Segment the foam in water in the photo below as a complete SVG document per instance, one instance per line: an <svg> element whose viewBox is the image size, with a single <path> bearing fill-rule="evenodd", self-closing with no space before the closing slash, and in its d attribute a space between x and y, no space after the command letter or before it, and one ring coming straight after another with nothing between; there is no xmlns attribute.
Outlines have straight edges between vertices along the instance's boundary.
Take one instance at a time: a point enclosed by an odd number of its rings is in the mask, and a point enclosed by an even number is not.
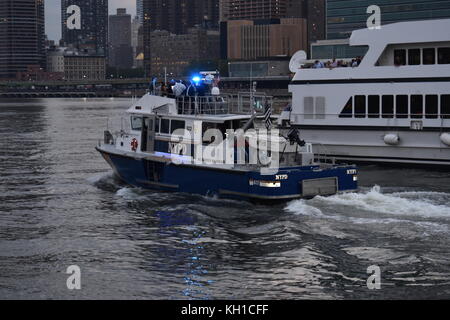
<svg viewBox="0 0 450 320"><path fill-rule="evenodd" d="M450 218L450 206L446 205L437 205L430 203L429 199L411 199L403 197L413 194L411 192L388 194L382 194L380 186L376 186L368 192L362 193L351 193L341 194L329 197L317 197L313 200L307 201L302 200L291 202L286 209L287 211L298 214L309 215L318 215L323 214L321 210L314 206L318 205L346 206L362 210L398 216L416 216L430 218ZM430 192L424 193L415 193L416 196L424 197L425 193L428 198L434 194Z"/></svg>

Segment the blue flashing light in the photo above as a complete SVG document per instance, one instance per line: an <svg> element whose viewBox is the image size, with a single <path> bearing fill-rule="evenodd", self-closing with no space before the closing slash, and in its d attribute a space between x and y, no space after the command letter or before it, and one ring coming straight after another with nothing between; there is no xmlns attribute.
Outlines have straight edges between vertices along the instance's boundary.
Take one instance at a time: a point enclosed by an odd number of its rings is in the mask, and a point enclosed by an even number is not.
<svg viewBox="0 0 450 320"><path fill-rule="evenodd" d="M194 76L192 79L192 80L197 86L201 81L201 77L199 76Z"/></svg>

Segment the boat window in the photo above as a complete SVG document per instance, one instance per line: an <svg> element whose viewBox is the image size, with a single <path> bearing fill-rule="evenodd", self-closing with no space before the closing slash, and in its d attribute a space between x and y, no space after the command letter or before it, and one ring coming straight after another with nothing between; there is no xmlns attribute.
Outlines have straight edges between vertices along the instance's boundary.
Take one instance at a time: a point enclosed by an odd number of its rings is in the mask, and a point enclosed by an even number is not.
<svg viewBox="0 0 450 320"><path fill-rule="evenodd" d="M404 49L397 49L399 50L394 50L394 63L397 67L398 66L406 65L406 50Z"/></svg>
<svg viewBox="0 0 450 320"><path fill-rule="evenodd" d="M411 98L411 118L418 119L419 119L423 118L423 96L421 95L412 95Z"/></svg>
<svg viewBox="0 0 450 320"><path fill-rule="evenodd" d="M406 95L400 95L396 96L396 117L399 118L408 118L408 108L409 104L408 103L408 96Z"/></svg>
<svg viewBox="0 0 450 320"><path fill-rule="evenodd" d="M432 65L436 64L436 52L435 48L425 48L427 49L423 49L423 64L426 65Z"/></svg>
<svg viewBox="0 0 450 320"><path fill-rule="evenodd" d="M366 96L355 96L355 117L358 118L365 118L366 116Z"/></svg>
<svg viewBox="0 0 450 320"><path fill-rule="evenodd" d="M176 130L183 129L184 131L185 127L185 121L176 120L172 120L171 125L171 129L172 135Z"/></svg>
<svg viewBox="0 0 450 320"><path fill-rule="evenodd" d="M166 119L161 119L161 133L164 134L169 134L170 132L170 120Z"/></svg>
<svg viewBox="0 0 450 320"><path fill-rule="evenodd" d="M325 119L326 111L326 102L325 97L317 97L316 100L316 104L315 109L316 119Z"/></svg>
<svg viewBox="0 0 450 320"><path fill-rule="evenodd" d="M379 118L380 116L380 96L376 95L369 95L368 100L368 114L369 118Z"/></svg>
<svg viewBox="0 0 450 320"><path fill-rule="evenodd" d="M441 64L450 64L450 47L446 48L439 48L438 51L438 63Z"/></svg>
<svg viewBox="0 0 450 320"><path fill-rule="evenodd" d="M131 118L131 124L132 130L137 131L141 131L142 129L143 122L142 117L134 116L132 117Z"/></svg>
<svg viewBox="0 0 450 320"><path fill-rule="evenodd" d="M304 110L305 116L304 114L305 119L313 119L314 115L314 98L312 97L305 97L304 100Z"/></svg>
<svg viewBox="0 0 450 320"><path fill-rule="evenodd" d="M420 65L421 61L421 50L419 49L409 49L408 52L408 64L411 65Z"/></svg>
<svg viewBox="0 0 450 320"><path fill-rule="evenodd" d="M155 132L158 133L159 133L160 129L160 119L157 118L155 121Z"/></svg>
<svg viewBox="0 0 450 320"><path fill-rule="evenodd" d="M441 98L441 114L444 119L450 119L450 95L442 95Z"/></svg>
<svg viewBox="0 0 450 320"><path fill-rule="evenodd" d="M384 95L382 98L382 117L385 118L393 118L394 116L394 96L392 95Z"/></svg>
<svg viewBox="0 0 450 320"><path fill-rule="evenodd" d="M438 118L438 96L436 95L427 95L425 101L425 110L426 118L429 119L434 119Z"/></svg>
<svg viewBox="0 0 450 320"><path fill-rule="evenodd" d="M353 97L351 97L348 101L344 108L339 116L341 118L352 118L353 114Z"/></svg>

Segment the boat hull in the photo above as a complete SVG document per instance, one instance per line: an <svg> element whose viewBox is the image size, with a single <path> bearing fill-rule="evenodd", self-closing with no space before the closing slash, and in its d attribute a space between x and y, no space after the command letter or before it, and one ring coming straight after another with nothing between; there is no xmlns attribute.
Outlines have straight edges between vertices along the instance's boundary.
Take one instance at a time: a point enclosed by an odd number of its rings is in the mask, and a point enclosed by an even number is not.
<svg viewBox="0 0 450 320"><path fill-rule="evenodd" d="M100 148L96 148L112 168L118 177L128 184L138 187L153 190L168 192L178 192L233 199L244 200L266 201L287 200L302 198L311 198L317 195L327 196L341 192L355 191L358 187L357 178L357 171L355 166L340 166L324 169L317 167L300 167L280 169L276 175L263 175L258 171L249 171L190 165L177 165L171 162L150 160L143 158L114 152Z"/></svg>
<svg viewBox="0 0 450 320"><path fill-rule="evenodd" d="M306 126L298 126L302 139L309 141L313 144L313 149L317 155L322 156L332 157L339 161L345 161L355 163L394 164L431 166L439 168L450 169L450 147L441 142L441 132L424 132L387 130L362 130L330 129L325 126L311 129ZM383 138L390 134L398 136L399 140L399 144L391 144Z"/></svg>

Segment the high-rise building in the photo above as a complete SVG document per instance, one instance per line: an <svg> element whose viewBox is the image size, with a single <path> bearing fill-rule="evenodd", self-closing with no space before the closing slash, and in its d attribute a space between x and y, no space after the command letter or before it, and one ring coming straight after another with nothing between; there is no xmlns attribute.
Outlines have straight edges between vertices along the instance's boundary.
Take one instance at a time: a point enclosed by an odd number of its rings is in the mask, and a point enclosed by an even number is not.
<svg viewBox="0 0 450 320"><path fill-rule="evenodd" d="M278 57L282 57L289 58L299 50L306 50L307 46L307 29L306 20L301 18L284 18L280 19L272 19L270 22L254 20L233 20L227 22L227 60L253 60Z"/></svg>
<svg viewBox="0 0 450 320"><path fill-rule="evenodd" d="M75 48L86 53L98 55L107 55L108 41L108 0L62 0L62 38L64 45ZM77 13L69 7L76 5L79 9L81 21L79 26L68 25L68 18Z"/></svg>
<svg viewBox="0 0 450 320"><path fill-rule="evenodd" d="M313 42L326 39L326 0L304 0L304 7L305 13L304 17L307 19L308 27L308 41L309 45Z"/></svg>
<svg viewBox="0 0 450 320"><path fill-rule="evenodd" d="M198 26L202 26L208 29L218 29L219 25L219 0L143 0L144 38L144 63L147 75L151 76L151 45L152 31L161 30L167 31L173 34L187 34L192 27Z"/></svg>
<svg viewBox="0 0 450 320"><path fill-rule="evenodd" d="M143 0L136 0L136 16L138 21L142 24L144 20L144 13Z"/></svg>
<svg viewBox="0 0 450 320"><path fill-rule="evenodd" d="M183 34L187 33L189 29L197 25L204 25L213 28L218 28L219 14L219 0L143 0L148 5L144 5L144 14L148 14L150 18L151 30L164 30L176 34Z"/></svg>
<svg viewBox="0 0 450 320"><path fill-rule="evenodd" d="M167 31L156 31L152 32L152 66L151 64L152 75L161 78L167 77L176 78L188 76L193 64L197 64L202 61L202 65L211 66L207 69L217 69L216 61L219 57L219 32L215 30L207 30L203 28L190 28L187 34L178 35L172 34Z"/></svg>
<svg viewBox="0 0 450 320"><path fill-rule="evenodd" d="M234 60L250 60L285 57L286 59L299 50L306 50L308 42L307 32L308 28L306 21L307 9L306 0L251 0L247 1L241 0L221 0L220 4L221 12L221 55L222 59Z"/></svg>
<svg viewBox="0 0 450 320"><path fill-rule="evenodd" d="M387 1L383 0L361 0L357 1L351 0L327 0L327 38L332 39L349 38L352 31L368 27L366 23L370 14L367 13L367 8L372 5L378 5L381 9L381 25L404 21L432 19L450 18L450 1L446 0L391 0Z"/></svg>
<svg viewBox="0 0 450 320"><path fill-rule="evenodd" d="M221 0L220 4L221 16L221 21L236 20L242 20L249 19L247 20L262 19L272 19L289 17L298 16L301 9L301 3L304 0ZM293 12L292 10L298 10L297 12Z"/></svg>
<svg viewBox="0 0 450 320"><path fill-rule="evenodd" d="M18 72L23 72L29 69L28 66L38 66L44 70L46 62L45 49L45 28L44 5L44 0L0 0L0 78L7 79L15 78Z"/></svg>
<svg viewBox="0 0 450 320"><path fill-rule="evenodd" d="M109 44L110 48L109 53L109 65L121 69L127 69L133 67L133 49L131 45L132 33L131 15L127 13L125 8L119 8L116 15L109 15Z"/></svg>

